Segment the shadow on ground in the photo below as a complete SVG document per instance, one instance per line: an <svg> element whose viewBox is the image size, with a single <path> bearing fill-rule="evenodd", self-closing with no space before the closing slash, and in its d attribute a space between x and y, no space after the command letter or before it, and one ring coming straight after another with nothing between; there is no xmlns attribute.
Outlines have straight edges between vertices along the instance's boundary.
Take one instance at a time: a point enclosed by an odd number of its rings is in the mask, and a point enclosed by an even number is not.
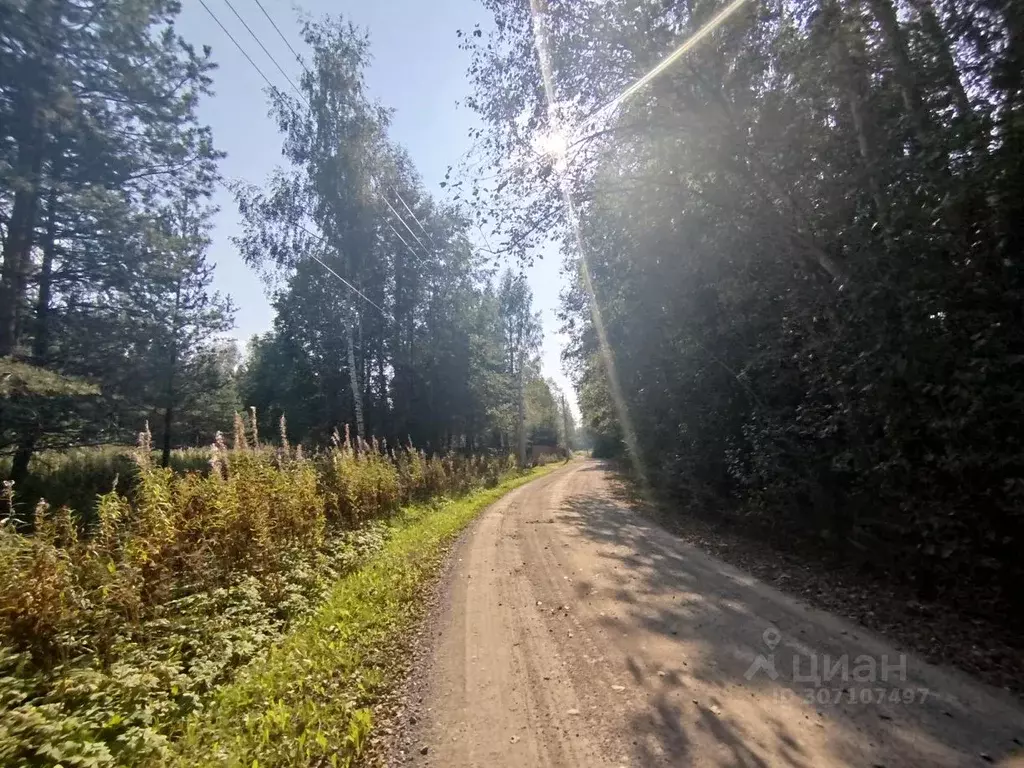
<svg viewBox="0 0 1024 768"><path fill-rule="evenodd" d="M618 610L599 619L611 638L642 632L642 642L629 644L642 650L624 660L627 670L646 695L647 706L630 723L642 765L686 765L697 761L695 744L715 743L718 757L710 759L702 748L699 764L745 766L905 765L951 764L986 764L980 755L998 759L1015 748L1004 726L1016 716L1003 713L1002 725L991 734L980 734L975 704L958 695L929 690L934 677L917 675L921 666L914 662L901 666L899 656L853 626L808 611L780 593L690 547L639 515L604 488L565 500L556 515L571 534L598 544L604 564L600 597L615 601ZM577 598L596 594L592 582L574 583ZM766 668L751 669L759 654L774 669L775 680ZM578 472L606 471L597 463ZM667 655L679 663L662 666ZM865 657L873 659L874 669L868 669Z"/></svg>

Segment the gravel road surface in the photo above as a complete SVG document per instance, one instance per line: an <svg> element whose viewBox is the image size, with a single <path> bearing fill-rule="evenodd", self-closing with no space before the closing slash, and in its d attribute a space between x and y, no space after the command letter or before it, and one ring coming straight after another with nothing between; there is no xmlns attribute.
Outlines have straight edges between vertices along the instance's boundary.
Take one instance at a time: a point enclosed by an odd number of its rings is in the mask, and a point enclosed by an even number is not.
<svg viewBox="0 0 1024 768"><path fill-rule="evenodd" d="M453 552L415 683L421 701L392 754L395 763L444 767L751 766L1010 766L1024 747L1024 711L1010 695L905 655L867 630L807 606L700 552L638 515L614 493L614 476L597 461L585 459L516 490L484 512Z"/></svg>

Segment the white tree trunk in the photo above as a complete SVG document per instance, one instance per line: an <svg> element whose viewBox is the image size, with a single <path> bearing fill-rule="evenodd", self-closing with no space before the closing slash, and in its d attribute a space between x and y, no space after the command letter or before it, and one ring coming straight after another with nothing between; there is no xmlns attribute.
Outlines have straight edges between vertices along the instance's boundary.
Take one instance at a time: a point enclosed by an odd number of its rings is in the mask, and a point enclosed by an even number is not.
<svg viewBox="0 0 1024 768"><path fill-rule="evenodd" d="M525 418L525 397L523 363L523 353L520 349L519 360L518 385L518 415L517 413L518 458L520 467L526 467L526 450L527 446Z"/></svg>
<svg viewBox="0 0 1024 768"><path fill-rule="evenodd" d="M348 361L353 399L356 424L356 438L365 440L365 433L361 387L359 379L359 370L356 364L354 322L347 323L348 349Z"/></svg>

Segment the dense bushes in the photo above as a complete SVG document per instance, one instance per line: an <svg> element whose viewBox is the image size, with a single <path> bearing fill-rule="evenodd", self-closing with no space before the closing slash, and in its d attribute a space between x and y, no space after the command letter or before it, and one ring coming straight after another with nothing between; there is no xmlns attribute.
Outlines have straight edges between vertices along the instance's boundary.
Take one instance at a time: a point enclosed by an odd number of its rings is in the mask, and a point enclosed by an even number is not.
<svg viewBox="0 0 1024 768"><path fill-rule="evenodd" d="M136 453L137 477L130 494L110 490L99 499L95 522L81 532L73 510L37 504L33 536L20 533L10 518L0 530L0 764L82 765L137 762L158 757L186 713L202 706L203 697L321 600L330 584L383 542L386 529L379 521L396 512L403 503L495 483L513 464L498 458L426 457L409 446L395 451L338 438L329 450L309 458L283 441L279 448L262 445L254 429L238 418L231 450L220 437L208 456L209 471L180 473L153 465L148 433L143 435Z"/></svg>
<svg viewBox="0 0 1024 768"><path fill-rule="evenodd" d="M64 451L44 451L33 454L26 476L17 483L18 509L29 511L28 518L38 501L44 498L54 508L66 506L77 511L81 525L94 522L97 499L117 485L122 492L130 495L135 486L138 475L137 448L130 445L104 445L93 447L74 448ZM209 467L209 451L194 448L172 450L169 466L177 472L206 471ZM0 458L0 480L11 476L11 459Z"/></svg>
<svg viewBox="0 0 1024 768"><path fill-rule="evenodd" d="M484 215L499 218L507 241L524 253L560 219L569 268L578 278L564 296L566 355L579 383L581 408L598 453L629 449L646 479L679 507L740 526L746 532L864 568L924 599L1018 625L1024 615L1024 504L1024 173L1024 48L1019 3L941 2L777 2L726 4L548 0L540 18L529 2L484 1L496 17L490 34L464 43L473 53L474 102L490 131L482 150L494 164L494 186L505 193ZM537 134L564 137L568 156L538 160ZM685 55L663 68L656 63L690 38ZM529 132L508 115L532 115Z"/></svg>

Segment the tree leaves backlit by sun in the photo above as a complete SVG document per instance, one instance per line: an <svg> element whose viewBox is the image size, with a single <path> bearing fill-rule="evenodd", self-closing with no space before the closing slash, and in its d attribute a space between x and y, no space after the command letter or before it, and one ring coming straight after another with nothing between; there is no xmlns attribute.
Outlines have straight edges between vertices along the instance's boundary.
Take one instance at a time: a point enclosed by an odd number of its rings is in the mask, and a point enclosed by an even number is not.
<svg viewBox="0 0 1024 768"><path fill-rule="evenodd" d="M585 420L602 452L623 450L623 416L632 419L641 466L653 486L696 509L737 516L746 528L866 560L929 597L995 617L1021 616L1022 564L1014 549L1024 534L1020 503L1024 462L1019 441L1024 425L1024 297L1020 259L1024 238L1024 31L1017 4L927 0L699 2L485 0L495 22L482 38L464 38L474 90L468 102L484 122L459 178L478 187L503 250L525 259L545 237L559 239L572 284L563 297L563 326L571 340L564 359L573 369ZM609 381L592 309L597 302L619 381ZM561 173L552 172L552 137L565 136L568 148ZM585 287L580 258L586 259L594 292ZM579 216L579 240L573 230L567 198Z"/></svg>

